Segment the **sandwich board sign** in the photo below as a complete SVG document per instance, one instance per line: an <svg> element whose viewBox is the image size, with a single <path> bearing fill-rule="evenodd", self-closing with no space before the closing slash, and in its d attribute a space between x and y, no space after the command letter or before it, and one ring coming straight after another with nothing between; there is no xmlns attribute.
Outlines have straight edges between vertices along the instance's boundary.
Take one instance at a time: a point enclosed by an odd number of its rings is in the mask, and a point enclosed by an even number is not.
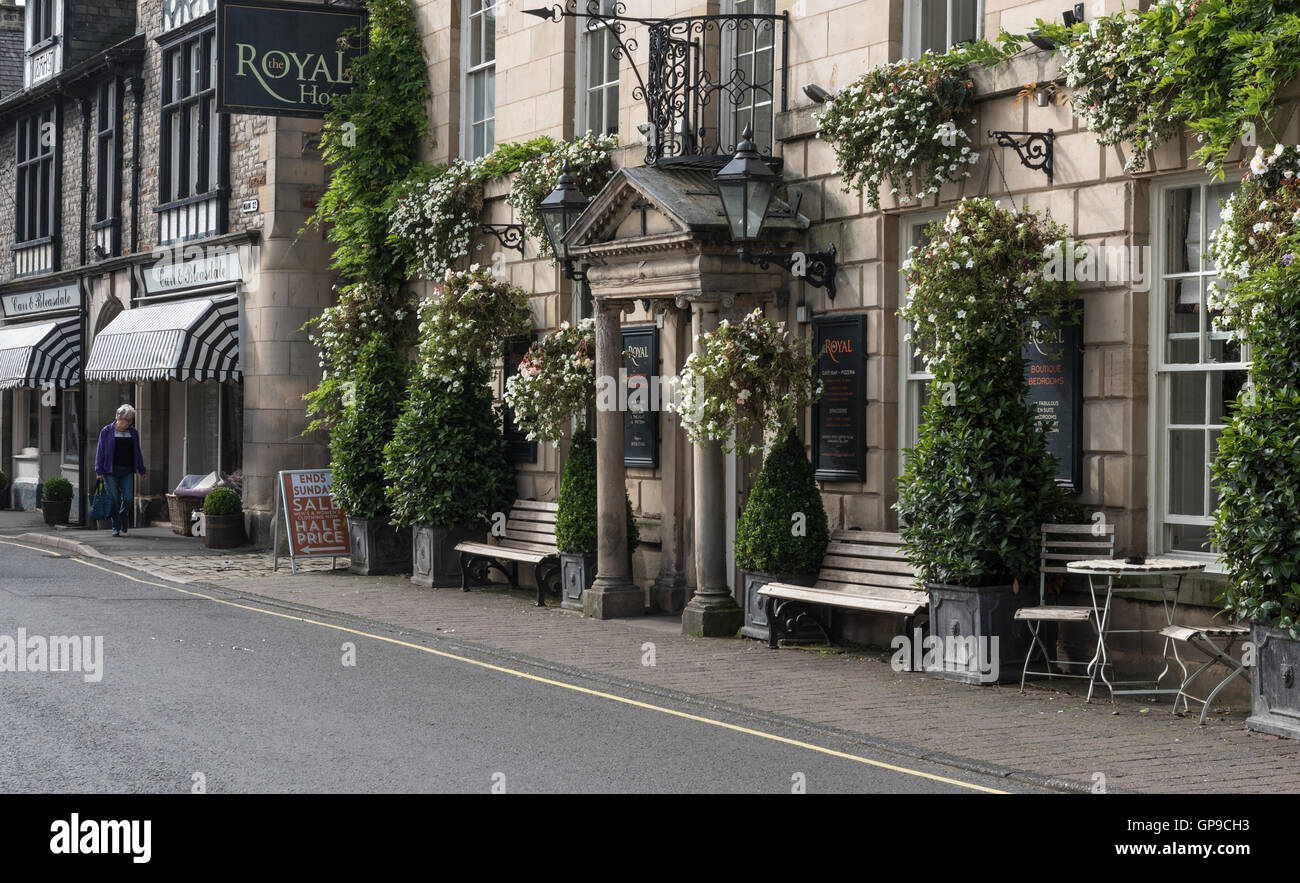
<svg viewBox="0 0 1300 883"><path fill-rule="evenodd" d="M334 557L350 555L350 539L346 517L332 495L332 469L286 470L278 472L277 491L283 506L276 506L276 517L273 523L273 570L278 569L278 535L279 515L283 513L292 572L296 574L296 559L300 557Z"/></svg>

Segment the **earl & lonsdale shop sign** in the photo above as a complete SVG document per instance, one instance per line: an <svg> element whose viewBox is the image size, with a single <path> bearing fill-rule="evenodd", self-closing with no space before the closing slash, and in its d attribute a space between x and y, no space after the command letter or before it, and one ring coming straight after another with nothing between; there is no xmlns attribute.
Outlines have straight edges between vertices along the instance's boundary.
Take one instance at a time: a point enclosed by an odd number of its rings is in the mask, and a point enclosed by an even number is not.
<svg viewBox="0 0 1300 883"><path fill-rule="evenodd" d="M362 51L366 15L363 10L264 0L218 0L217 5L218 72L217 99L219 112L285 116L323 117L333 100L352 90L351 64Z"/></svg>

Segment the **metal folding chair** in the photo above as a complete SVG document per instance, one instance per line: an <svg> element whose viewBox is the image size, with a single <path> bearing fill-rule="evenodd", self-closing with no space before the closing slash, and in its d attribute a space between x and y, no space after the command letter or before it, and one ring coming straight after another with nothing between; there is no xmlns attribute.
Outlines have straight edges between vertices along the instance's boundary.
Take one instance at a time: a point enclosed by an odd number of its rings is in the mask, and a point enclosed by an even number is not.
<svg viewBox="0 0 1300 883"><path fill-rule="evenodd" d="M1191 645L1209 657L1205 663L1185 678L1174 701L1173 712L1178 714L1178 702L1182 700L1184 713L1189 710L1188 700L1203 704L1198 723L1203 726L1212 701L1230 681L1244 673L1246 666L1242 660L1232 655L1233 645L1239 640L1249 635L1249 627L1240 625L1204 626L1188 626L1170 625L1160 631L1163 636ZM1230 671L1211 691L1204 699L1188 693L1188 688L1200 675L1216 663L1222 664Z"/></svg>

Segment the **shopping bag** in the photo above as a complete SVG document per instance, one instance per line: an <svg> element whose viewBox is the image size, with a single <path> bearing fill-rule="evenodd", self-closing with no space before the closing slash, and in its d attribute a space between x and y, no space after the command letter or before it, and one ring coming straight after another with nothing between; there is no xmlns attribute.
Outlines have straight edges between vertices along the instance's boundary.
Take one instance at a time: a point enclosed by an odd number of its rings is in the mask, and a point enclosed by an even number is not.
<svg viewBox="0 0 1300 883"><path fill-rule="evenodd" d="M92 520L111 520L112 500L106 489L104 482L100 479L91 497L90 508L90 516Z"/></svg>

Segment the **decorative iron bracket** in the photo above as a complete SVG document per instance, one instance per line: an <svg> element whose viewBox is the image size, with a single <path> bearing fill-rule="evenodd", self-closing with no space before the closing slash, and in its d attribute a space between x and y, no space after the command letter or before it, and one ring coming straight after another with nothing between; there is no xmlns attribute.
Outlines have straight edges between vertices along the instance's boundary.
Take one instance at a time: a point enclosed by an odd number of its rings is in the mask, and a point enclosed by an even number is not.
<svg viewBox="0 0 1300 883"><path fill-rule="evenodd" d="M525 227L521 224L498 224L480 223L477 228L482 232L492 234L504 248L517 250L522 258L526 258L524 242Z"/></svg>
<svg viewBox="0 0 1300 883"><path fill-rule="evenodd" d="M1015 150L1023 166L1032 170L1044 170L1050 185L1053 181L1054 167L1054 131L1049 129L1045 132L987 131L987 137L996 139L996 143L1002 147L1010 147Z"/></svg>
<svg viewBox="0 0 1300 883"><path fill-rule="evenodd" d="M833 301L836 294L836 279L837 267L835 246L831 243L824 252L769 252L751 253L746 247L738 252L741 261L767 269L772 265L780 266L792 275L809 285L826 290L828 298Z"/></svg>

